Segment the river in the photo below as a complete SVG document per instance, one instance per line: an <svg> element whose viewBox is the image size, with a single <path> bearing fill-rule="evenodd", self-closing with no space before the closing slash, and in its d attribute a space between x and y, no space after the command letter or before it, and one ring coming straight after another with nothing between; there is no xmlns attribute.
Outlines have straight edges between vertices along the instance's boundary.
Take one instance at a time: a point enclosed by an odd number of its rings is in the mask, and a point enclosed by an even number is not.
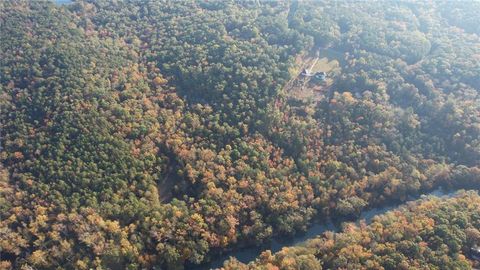
<svg viewBox="0 0 480 270"><path fill-rule="evenodd" d="M72 0L54 0L54 4L55 3L59 5L69 4L72 3Z"/></svg>
<svg viewBox="0 0 480 270"><path fill-rule="evenodd" d="M308 228L306 232L300 233L290 237L280 236L274 237L271 241L260 246L252 246L229 251L220 255L213 255L213 260L197 266L187 266L186 269L199 270L213 269L222 267L225 260L234 257L241 262L246 263L256 259L263 251L271 249L272 253L280 250L284 247L292 246L313 238L327 231L337 232L341 230L341 222L333 222L330 218L328 222L320 223L315 223ZM442 189L437 189L431 192L414 196L413 196L406 201L401 203L391 204L383 207L373 208L367 211L362 212L356 221L357 222L364 220L368 223L377 215L383 214L408 202L416 200L424 196L430 195L439 197L442 196L452 197L457 191L446 191Z"/></svg>

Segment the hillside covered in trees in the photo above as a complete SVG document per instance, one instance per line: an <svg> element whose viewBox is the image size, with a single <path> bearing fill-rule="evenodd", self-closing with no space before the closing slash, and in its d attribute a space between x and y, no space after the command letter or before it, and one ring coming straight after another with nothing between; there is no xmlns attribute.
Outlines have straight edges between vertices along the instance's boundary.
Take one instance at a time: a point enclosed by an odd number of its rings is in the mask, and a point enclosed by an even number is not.
<svg viewBox="0 0 480 270"><path fill-rule="evenodd" d="M63 6L50 1L0 0L0 268L71 269L180 269L207 262L218 254L240 247L261 244L276 235L291 235L304 230L316 219L324 217L355 218L364 210L441 187L475 189L480 186L480 47L479 16L480 2L346 1L235 1L77 0ZM341 242L363 250L367 259L354 262L386 266L386 259L399 263L414 253L392 258L363 241L363 233L377 234L373 226L344 232L340 237L355 237ZM453 251L443 249L441 238L434 243L440 252L429 253L431 257L410 260L421 268L444 263L468 267L460 252L464 243L460 235ZM337 63L339 71L328 73L329 84L309 82L300 74L310 58L326 57ZM343 247L330 238L316 241L322 246L298 252L310 258L318 253L325 257L310 262L333 268L352 261L331 258ZM453 233L462 234L467 227L478 227L478 220L462 202L479 199L472 194L453 201L458 207L441 209L431 214L466 218L464 226ZM383 244L403 245L397 236L384 240ZM431 240L414 238L405 248ZM299 84L309 98L295 94ZM449 235L453 232L427 231L431 234ZM427 223L436 218L424 212ZM431 204L441 206L445 203L433 200ZM411 211L423 213L420 205ZM398 215L412 216L407 210Z"/></svg>
<svg viewBox="0 0 480 270"><path fill-rule="evenodd" d="M341 233L326 233L299 246L287 248L273 255L269 251L262 253L258 259L248 265L242 264L233 259L225 263L224 270L271 269L296 269L301 270L338 269L384 269L388 270L405 269L471 269L473 264L480 265L477 261L472 258L472 248L475 249L480 242L480 196L474 192L457 194L456 197L447 200L433 197L424 199L411 203L400 209L375 217L371 224L346 224Z"/></svg>

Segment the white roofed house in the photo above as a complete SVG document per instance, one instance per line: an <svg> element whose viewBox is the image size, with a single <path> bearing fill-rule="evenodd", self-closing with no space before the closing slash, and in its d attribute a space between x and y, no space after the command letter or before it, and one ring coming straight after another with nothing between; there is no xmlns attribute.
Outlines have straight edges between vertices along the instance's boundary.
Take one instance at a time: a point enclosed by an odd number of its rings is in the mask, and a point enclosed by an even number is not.
<svg viewBox="0 0 480 270"><path fill-rule="evenodd" d="M322 71L323 72L319 72L315 73L315 77L321 81L325 81L326 79L327 73Z"/></svg>
<svg viewBox="0 0 480 270"><path fill-rule="evenodd" d="M308 69L304 69L301 74L303 76L307 77L311 77L315 75L315 74L311 72L312 71Z"/></svg>

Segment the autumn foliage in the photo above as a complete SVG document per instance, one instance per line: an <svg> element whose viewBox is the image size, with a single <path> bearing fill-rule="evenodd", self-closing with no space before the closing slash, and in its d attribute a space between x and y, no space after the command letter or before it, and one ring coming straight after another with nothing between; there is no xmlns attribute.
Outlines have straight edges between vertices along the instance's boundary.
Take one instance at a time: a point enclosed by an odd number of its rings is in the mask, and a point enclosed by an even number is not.
<svg viewBox="0 0 480 270"><path fill-rule="evenodd" d="M470 11L458 2L460 15L448 21L451 2L394 3L383 2L251 1L142 1L84 0L61 6L48 1L0 0L0 268L135 269L176 269L206 262L232 247L260 244L275 235L290 235L305 230L316 216L354 218L365 209L391 201L405 201L410 196L445 186L456 188L479 188L480 168L479 36ZM336 56L342 71L333 75L331 87L316 92L313 99L304 99L287 90L286 85L300 73L299 59L322 49ZM298 254L301 259L290 255L264 255L266 269L276 269L280 261L290 269L302 267L312 269L337 263L329 257L322 264L310 254ZM356 242L340 252L359 265L378 262L366 242Z"/></svg>

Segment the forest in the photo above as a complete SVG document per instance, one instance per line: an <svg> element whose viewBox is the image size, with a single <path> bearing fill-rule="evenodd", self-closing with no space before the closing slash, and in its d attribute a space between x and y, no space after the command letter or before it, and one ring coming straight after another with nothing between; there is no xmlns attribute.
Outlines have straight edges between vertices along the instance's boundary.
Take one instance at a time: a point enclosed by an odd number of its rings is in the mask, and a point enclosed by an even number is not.
<svg viewBox="0 0 480 270"><path fill-rule="evenodd" d="M480 240L480 197L476 191L458 193L455 197L449 199L429 197L410 203L399 209L383 215L376 216L370 224L360 223L346 223L341 233L328 232L299 246L285 248L275 254L268 251L262 253L257 260L247 265L240 263L234 259L227 261L223 269L227 270L268 269L302 269L306 270L333 269L383 269L387 270L404 269L471 269L472 265L468 258L472 256L472 251ZM480 262L475 262L478 268Z"/></svg>
<svg viewBox="0 0 480 270"><path fill-rule="evenodd" d="M0 0L0 269L187 269L207 263L219 254L268 242L275 236L291 236L306 230L312 223L331 218L356 219L364 210L399 201L440 188L474 190L480 187L480 32L480 1L249 1L75 0L65 4L44 0ZM480 199L475 191L467 191L449 199L425 199L379 217L370 224L347 224L341 233L326 233L300 246L287 248L276 254L267 251L249 265L232 258L224 264L226 269L468 269L476 263L467 252L480 244ZM327 74L329 81L316 84L299 73L314 58L329 57L338 63L339 71Z"/></svg>

